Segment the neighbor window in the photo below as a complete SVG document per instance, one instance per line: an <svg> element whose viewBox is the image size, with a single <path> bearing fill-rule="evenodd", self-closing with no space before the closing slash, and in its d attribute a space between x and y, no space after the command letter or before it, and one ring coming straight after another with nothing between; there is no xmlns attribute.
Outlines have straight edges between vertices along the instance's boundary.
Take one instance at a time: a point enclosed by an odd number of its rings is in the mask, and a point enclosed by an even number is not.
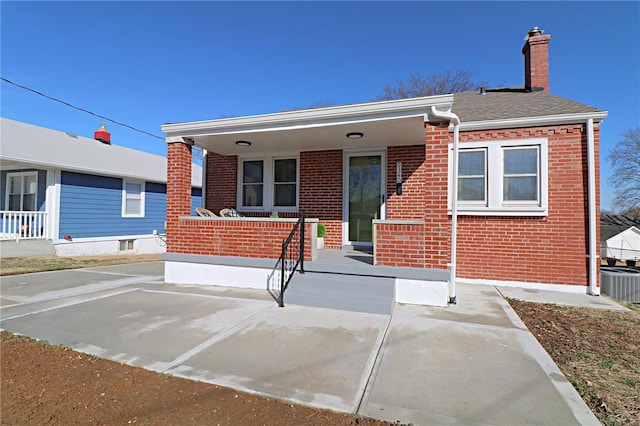
<svg viewBox="0 0 640 426"><path fill-rule="evenodd" d="M458 166L458 213L466 215L547 215L547 139L529 139L527 140L514 140L461 143L459 147ZM449 165L452 161L453 153L450 145ZM449 182L451 195L451 166ZM451 208L451 199L449 195L449 208Z"/></svg>
<svg viewBox="0 0 640 426"><path fill-rule="evenodd" d="M144 217L145 213L145 186L144 182L138 182L123 180L122 211L122 217Z"/></svg>
<svg viewBox="0 0 640 426"><path fill-rule="evenodd" d="M254 159L240 160L240 166L241 174L239 178L238 208L249 211L296 211L298 203L298 158L279 158L267 157L260 159Z"/></svg>
<svg viewBox="0 0 640 426"><path fill-rule="evenodd" d="M129 251L134 249L134 240L119 240L119 251Z"/></svg>
<svg viewBox="0 0 640 426"><path fill-rule="evenodd" d="M36 211L37 193L38 182L37 181L37 172L27 172L23 173L13 173L7 174L6 208L11 211Z"/></svg>

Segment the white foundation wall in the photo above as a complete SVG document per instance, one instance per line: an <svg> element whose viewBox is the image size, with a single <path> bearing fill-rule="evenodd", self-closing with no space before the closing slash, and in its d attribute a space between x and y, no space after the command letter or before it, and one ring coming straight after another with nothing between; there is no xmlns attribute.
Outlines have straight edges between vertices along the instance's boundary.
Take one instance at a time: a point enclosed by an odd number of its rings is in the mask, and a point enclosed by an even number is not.
<svg viewBox="0 0 640 426"><path fill-rule="evenodd" d="M433 306L447 306L448 296L448 283L440 281L428 281L405 279L397 278L395 281L395 301L398 303Z"/></svg>
<svg viewBox="0 0 640 426"><path fill-rule="evenodd" d="M261 268L234 266L199 263L165 261L165 282L175 284L187 284L210 285L244 288L263 289L279 289L280 278L279 274L274 274L272 270Z"/></svg>
<svg viewBox="0 0 640 426"><path fill-rule="evenodd" d="M84 256L107 255L146 254L166 253L166 245L161 236L155 235L135 235L133 236L121 236L94 238L80 238L69 241L65 240L58 240L54 242L54 247L56 255L61 256ZM120 240L133 240L133 250L120 250Z"/></svg>

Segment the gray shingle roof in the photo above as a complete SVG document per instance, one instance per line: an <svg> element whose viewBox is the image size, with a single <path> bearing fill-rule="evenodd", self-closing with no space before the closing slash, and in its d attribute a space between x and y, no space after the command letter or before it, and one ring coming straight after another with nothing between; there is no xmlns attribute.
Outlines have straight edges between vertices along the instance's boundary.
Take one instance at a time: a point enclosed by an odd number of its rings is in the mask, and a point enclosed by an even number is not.
<svg viewBox="0 0 640 426"><path fill-rule="evenodd" d="M487 90L485 95L479 95L479 91L455 93L452 111L460 118L461 122L471 122L491 120L548 116L564 114L572 114L602 112L602 110L576 102L542 91L527 92L521 87L511 87L513 88L492 89Z"/></svg>
<svg viewBox="0 0 640 426"><path fill-rule="evenodd" d="M25 166L56 169L91 174L132 178L155 182L166 183L167 161L165 157L116 145L107 145L96 140L0 117L0 157L4 165L18 163ZM201 188L202 170L200 166L192 165L192 186Z"/></svg>
<svg viewBox="0 0 640 426"><path fill-rule="evenodd" d="M601 242L603 243L610 238L634 226L640 230L640 215L635 216L625 215L618 215L607 213L601 213L600 217L601 233Z"/></svg>

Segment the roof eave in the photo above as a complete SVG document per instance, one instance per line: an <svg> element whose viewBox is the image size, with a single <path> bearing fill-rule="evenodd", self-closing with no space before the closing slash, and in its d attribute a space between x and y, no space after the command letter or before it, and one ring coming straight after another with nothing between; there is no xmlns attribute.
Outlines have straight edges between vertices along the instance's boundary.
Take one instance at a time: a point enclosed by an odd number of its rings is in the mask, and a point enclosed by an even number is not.
<svg viewBox="0 0 640 426"><path fill-rule="evenodd" d="M167 124L161 126L162 131L169 136L193 136L209 134L224 134L292 128L300 128L352 121L363 121L387 119L427 113L433 105L439 109L448 110L453 106L453 94L435 96L337 106L313 109L287 111L269 114L238 117L204 121Z"/></svg>
<svg viewBox="0 0 640 426"><path fill-rule="evenodd" d="M461 121L460 130L465 131L506 128L533 127L555 125L581 123L585 122L589 119L593 119L596 123L605 119L608 115L608 111L596 111L598 112L581 113L563 114L546 116L532 117L523 117L506 119L490 120L467 122Z"/></svg>

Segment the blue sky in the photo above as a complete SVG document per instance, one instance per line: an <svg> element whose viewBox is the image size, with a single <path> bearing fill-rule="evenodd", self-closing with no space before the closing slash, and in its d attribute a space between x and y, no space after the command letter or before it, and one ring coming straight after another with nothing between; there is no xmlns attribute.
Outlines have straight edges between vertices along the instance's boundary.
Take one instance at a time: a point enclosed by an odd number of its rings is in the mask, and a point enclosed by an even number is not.
<svg viewBox="0 0 640 426"><path fill-rule="evenodd" d="M186 2L1 2L1 76L104 116L163 137L160 127L164 123L213 119L225 115L248 115L274 112L328 101L338 104L364 102L374 99L386 84L420 73L425 76L449 69L471 70L474 79L498 86L523 84L523 58L521 51L527 31L536 25L552 36L550 47L550 87L553 94L609 111L601 132L602 208L609 208L611 196L605 183L611 171L605 157L625 130L640 125L640 2ZM1 87L1 116L90 137L102 120L2 82ZM107 122L114 144L165 155L167 147L163 141Z"/></svg>

